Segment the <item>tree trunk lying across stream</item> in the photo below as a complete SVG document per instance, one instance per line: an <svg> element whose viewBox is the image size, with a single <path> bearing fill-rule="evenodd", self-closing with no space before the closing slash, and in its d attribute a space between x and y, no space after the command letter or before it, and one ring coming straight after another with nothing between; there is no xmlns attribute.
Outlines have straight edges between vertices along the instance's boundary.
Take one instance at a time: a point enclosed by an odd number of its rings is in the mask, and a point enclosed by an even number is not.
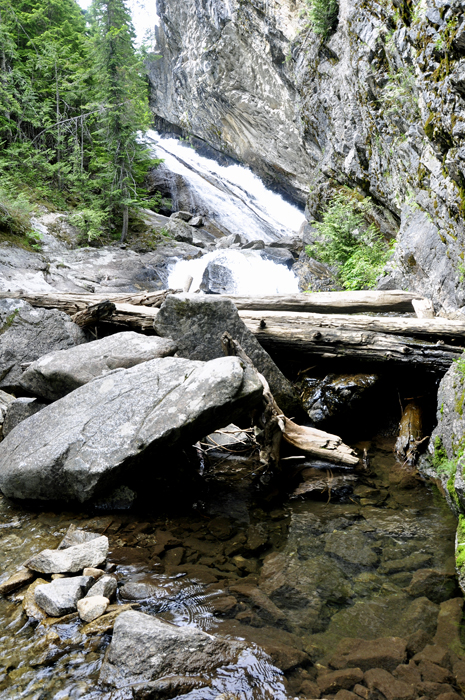
<svg viewBox="0 0 465 700"><path fill-rule="evenodd" d="M413 312L412 299L422 299L420 295L400 290L384 291L367 290L369 291L324 292L266 296L217 295L219 299L228 298L241 310L263 310L329 313L398 312ZM101 294L87 294L59 292L45 293L0 292L0 298L22 298L33 306L42 306L48 308L57 308L71 314L85 309L87 305L107 301L115 303L159 307L169 293L174 293L174 290L165 290L161 292L143 292L136 294L115 293Z"/></svg>
<svg viewBox="0 0 465 700"><path fill-rule="evenodd" d="M329 358L347 357L372 361L384 361L424 365L434 371L443 372L460 356L465 346L465 322L440 318L424 319L398 316L391 317L360 316L345 314L330 314L289 311L251 310L239 308L245 304L253 305L263 303L259 297L240 297L241 301L238 305L240 317L266 349L292 351L301 350L308 354ZM160 292L135 294L118 294L102 295L53 292L33 294L0 292L0 298L9 296L20 297L34 306L59 309L66 312L82 325L93 321L92 313L85 313L89 306L109 301L116 305L112 315L104 318L115 324L143 331L151 331L160 306L173 289ZM357 292L320 293L327 299L332 295L353 295ZM319 293L308 295L295 295L295 297L317 297ZM277 294L276 303L284 298ZM264 297L272 302L274 297ZM375 292L362 292L367 295Z"/></svg>

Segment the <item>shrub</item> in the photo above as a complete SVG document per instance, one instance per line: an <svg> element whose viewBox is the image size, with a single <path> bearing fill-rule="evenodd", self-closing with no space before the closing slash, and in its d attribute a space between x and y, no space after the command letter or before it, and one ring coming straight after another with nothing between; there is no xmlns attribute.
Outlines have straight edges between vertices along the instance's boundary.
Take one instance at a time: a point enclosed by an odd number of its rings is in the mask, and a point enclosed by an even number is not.
<svg viewBox="0 0 465 700"><path fill-rule="evenodd" d="M310 21L313 31L324 38L326 38L331 31L336 28L338 18L339 4L338 0L306 0L307 4L307 15Z"/></svg>
<svg viewBox="0 0 465 700"><path fill-rule="evenodd" d="M84 208L72 214L69 218L70 223L78 228L87 238L88 242L95 240L101 236L108 219L108 212L97 209L88 208Z"/></svg>
<svg viewBox="0 0 465 700"><path fill-rule="evenodd" d="M32 213L32 207L25 195L21 193L16 194L10 189L8 192L4 187L0 186L0 230L10 233L23 235L30 232L30 220Z"/></svg>
<svg viewBox="0 0 465 700"><path fill-rule="evenodd" d="M392 252L392 245L385 242L374 223L368 224L372 204L370 198L358 199L350 190L346 189L336 195L323 213L322 222L312 222L320 234L320 240L311 246L307 246L306 251L308 255L336 268L338 278L345 289L353 290L374 288L384 266Z"/></svg>

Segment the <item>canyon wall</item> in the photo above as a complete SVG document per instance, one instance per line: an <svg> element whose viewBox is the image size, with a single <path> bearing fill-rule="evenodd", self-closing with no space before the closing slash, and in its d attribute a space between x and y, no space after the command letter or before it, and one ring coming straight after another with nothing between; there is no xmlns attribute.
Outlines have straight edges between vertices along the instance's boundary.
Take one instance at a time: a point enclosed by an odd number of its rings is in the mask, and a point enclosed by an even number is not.
<svg viewBox="0 0 465 700"><path fill-rule="evenodd" d="M338 27L326 41L310 30L303 0L184 0L182 4L159 0L158 58L149 61L153 111L162 123L179 129L184 135L199 138L217 150L249 165L269 183L299 201L305 201L309 219L317 215L338 186L344 184L373 199L378 224L387 237L397 236L396 250L379 287L407 289L431 296L438 313L454 316L465 313L464 264L465 156L465 6L456 0L422 0L419 4L398 0L340 0Z"/></svg>

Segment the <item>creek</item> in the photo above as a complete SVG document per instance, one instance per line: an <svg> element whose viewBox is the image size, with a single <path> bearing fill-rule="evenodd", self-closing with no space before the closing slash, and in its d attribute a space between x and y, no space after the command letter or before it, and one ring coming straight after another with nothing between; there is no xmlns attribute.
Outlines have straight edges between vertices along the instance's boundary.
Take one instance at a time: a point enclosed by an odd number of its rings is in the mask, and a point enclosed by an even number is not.
<svg viewBox="0 0 465 700"><path fill-rule="evenodd" d="M165 512L144 507L132 512L116 514L26 510L2 498L0 502L0 526L2 533L1 571L13 571L31 554L48 547L56 547L70 524L109 535L110 561L114 563L119 584L118 603L127 603L120 588L128 581L147 584L147 598L136 601L137 609L180 625L196 625L209 632L243 638L251 645L239 666L226 668L212 691L194 691L182 697L210 700L229 690L242 700L292 697L315 679L315 663L324 663L343 637L370 639L387 636L407 637L421 629L434 636L440 602L457 594L454 573L455 518L436 489L404 471L394 460L392 438L379 437L357 446L368 449L370 465L344 484L348 470L321 469L327 487L310 498L289 498L300 478L296 476L283 482L278 492L260 495L254 474L245 462L204 465L202 499ZM97 685L98 673L111 636L107 633L84 634L77 614L52 625L32 624L22 611L23 590L0 601L0 699L103 698L105 694ZM416 571L430 568L443 573L442 582L422 590ZM263 657L255 645L264 649L272 658ZM166 547L156 546L163 538ZM299 470L311 465L299 463Z"/></svg>

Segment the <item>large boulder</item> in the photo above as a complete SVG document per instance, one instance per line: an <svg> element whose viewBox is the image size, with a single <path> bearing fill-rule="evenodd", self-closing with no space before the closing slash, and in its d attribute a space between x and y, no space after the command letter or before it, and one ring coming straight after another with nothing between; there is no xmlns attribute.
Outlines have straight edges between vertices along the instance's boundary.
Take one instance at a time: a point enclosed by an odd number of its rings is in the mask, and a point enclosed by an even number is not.
<svg viewBox="0 0 465 700"><path fill-rule="evenodd" d="M55 401L81 386L117 368L129 368L152 359L174 355L178 346L171 340L147 336L134 332L122 332L80 346L47 354L36 361L25 371L21 378L21 386L33 394L50 401Z"/></svg>
<svg viewBox="0 0 465 700"><path fill-rule="evenodd" d="M268 354L262 347L240 318L236 308L230 300L211 297L200 297L196 295L170 295L163 304L153 326L159 336L172 338L178 345L178 356L198 360L209 360L224 356L221 343L221 336L226 331L239 342L258 370L266 377L276 401L284 412L293 415L300 410L300 403L291 383L285 377Z"/></svg>
<svg viewBox="0 0 465 700"><path fill-rule="evenodd" d="M80 327L73 323L65 313L54 309L33 308L30 304L18 299L2 299L0 303L0 388L6 391L15 391L19 386L19 381L23 372L22 365L36 360L47 353L72 347L86 342L86 336Z"/></svg>
<svg viewBox="0 0 465 700"><path fill-rule="evenodd" d="M46 406L46 404L41 402L36 398L21 397L12 401L7 408L3 424L3 436L6 436L17 425L24 420L37 412Z"/></svg>
<svg viewBox="0 0 465 700"><path fill-rule="evenodd" d="M261 399L262 387L258 376L234 357L224 357L207 363L177 358L154 359L126 370L116 370L79 388L19 424L3 441L0 459L0 489L9 497L28 499L59 499L85 501L120 479L127 469L133 470L144 463L153 471L156 466L160 446L169 447L178 442L192 444L201 437L228 423L254 407Z"/></svg>
<svg viewBox="0 0 465 700"><path fill-rule="evenodd" d="M236 661L244 646L239 642L220 639L192 627L178 627L148 615L134 611L120 613L116 621L111 644L100 673L100 682L119 688L126 685L153 681L168 675L187 675L192 676L209 674L219 667L228 665Z"/></svg>

